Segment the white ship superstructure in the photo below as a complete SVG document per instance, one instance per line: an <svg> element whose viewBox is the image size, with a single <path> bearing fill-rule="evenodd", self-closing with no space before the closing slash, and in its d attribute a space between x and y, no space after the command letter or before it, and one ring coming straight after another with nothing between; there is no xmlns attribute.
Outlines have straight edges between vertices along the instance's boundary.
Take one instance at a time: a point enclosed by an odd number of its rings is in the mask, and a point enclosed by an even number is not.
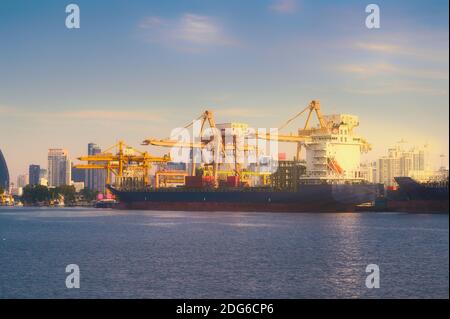
<svg viewBox="0 0 450 319"><path fill-rule="evenodd" d="M327 130L315 130L311 133L310 140L305 142L306 154L306 174L302 179L306 181L316 182L325 181L333 183L348 182L360 182L364 180L360 164L361 152L365 152L370 149L370 145L363 139L354 133L354 128L360 124L357 116L345 114L335 114L333 115L324 115L323 119L327 124Z"/></svg>

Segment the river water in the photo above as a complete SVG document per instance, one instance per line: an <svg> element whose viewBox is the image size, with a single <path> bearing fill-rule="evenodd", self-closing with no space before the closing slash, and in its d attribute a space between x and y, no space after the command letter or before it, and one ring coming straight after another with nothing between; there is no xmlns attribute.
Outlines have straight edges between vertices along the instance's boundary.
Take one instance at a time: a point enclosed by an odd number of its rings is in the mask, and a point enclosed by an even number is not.
<svg viewBox="0 0 450 319"><path fill-rule="evenodd" d="M449 214L353 213L328 214L308 213L261 213L124 211L76 208L0 208L0 298L253 298L449 298ZM67 289L65 267L70 264L77 264L80 270L80 289ZM370 264L378 265L380 272L380 288L366 288L366 267Z"/></svg>

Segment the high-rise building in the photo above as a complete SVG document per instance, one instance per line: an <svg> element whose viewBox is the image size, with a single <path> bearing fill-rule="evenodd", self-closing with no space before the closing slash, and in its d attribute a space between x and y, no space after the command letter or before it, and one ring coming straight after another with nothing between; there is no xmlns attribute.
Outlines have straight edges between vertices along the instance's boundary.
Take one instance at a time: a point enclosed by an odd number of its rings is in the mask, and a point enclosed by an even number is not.
<svg viewBox="0 0 450 319"><path fill-rule="evenodd" d="M48 170L40 168L39 181L39 185L48 186L48 176L47 171Z"/></svg>
<svg viewBox="0 0 450 319"><path fill-rule="evenodd" d="M364 180L368 181L370 183L378 183L377 164L376 160L372 162L366 163L361 165L362 172Z"/></svg>
<svg viewBox="0 0 450 319"><path fill-rule="evenodd" d="M70 185L71 179L71 167L70 160L68 155L68 151L64 149L49 149L48 154L48 184L52 187L64 185Z"/></svg>
<svg viewBox="0 0 450 319"><path fill-rule="evenodd" d="M42 168L40 170L39 178L42 179L42 178L47 179L48 175L47 177L47 170Z"/></svg>
<svg viewBox="0 0 450 319"><path fill-rule="evenodd" d="M377 173L378 171L378 181L388 186L392 186L397 185L393 177L406 176L421 175L429 169L427 162L427 155L426 146L422 149L417 148L413 148L407 151L403 150L399 145L397 147L388 149L388 155L380 158L378 161Z"/></svg>
<svg viewBox="0 0 450 319"><path fill-rule="evenodd" d="M40 181L40 165L31 164L29 167L29 184L33 186L36 185L38 185Z"/></svg>
<svg viewBox="0 0 450 319"><path fill-rule="evenodd" d="M84 169L82 169L74 167L73 163L72 162L71 173L72 177L72 181L76 183L81 182L85 183L85 173L86 173Z"/></svg>
<svg viewBox="0 0 450 319"><path fill-rule="evenodd" d="M4 157L2 152L0 149L0 185L3 189L8 190L10 181L9 178L9 173L5 158Z"/></svg>
<svg viewBox="0 0 450 319"><path fill-rule="evenodd" d="M379 182L387 186L391 186L395 185L395 182L394 177L400 176L399 163L399 159L394 157L386 156L381 158L378 161L378 178Z"/></svg>
<svg viewBox="0 0 450 319"><path fill-rule="evenodd" d="M85 174L85 186L90 189L96 191L101 192L105 192L105 186L106 172L101 169L88 169ZM101 153L101 148L94 143L88 143L88 155L95 155Z"/></svg>
<svg viewBox="0 0 450 319"><path fill-rule="evenodd" d="M22 188L28 185L29 183L29 175L27 174L20 174L22 175L18 175L17 180L17 187Z"/></svg>

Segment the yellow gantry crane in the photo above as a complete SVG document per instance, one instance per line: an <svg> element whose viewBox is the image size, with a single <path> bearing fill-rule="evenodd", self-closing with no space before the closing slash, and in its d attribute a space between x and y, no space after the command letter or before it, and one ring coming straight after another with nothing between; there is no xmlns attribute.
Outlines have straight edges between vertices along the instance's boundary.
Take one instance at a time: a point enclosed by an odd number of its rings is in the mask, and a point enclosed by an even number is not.
<svg viewBox="0 0 450 319"><path fill-rule="evenodd" d="M319 101L313 99L308 106L284 123L277 129L280 131L286 127L292 122L306 112L309 111L307 117L305 124L303 129L299 129L297 135L289 134L291 135L276 134L272 134L268 133L264 134L254 134L258 138L268 140L274 140L280 142L286 142L297 143L296 159L299 160L301 149L301 144L311 140L311 135L316 132L328 132L329 128L328 129L327 123L324 119L322 115ZM313 113L315 113L319 124L318 128L309 128L311 117Z"/></svg>
<svg viewBox="0 0 450 319"><path fill-rule="evenodd" d="M208 139L200 139L200 141L185 142L168 139L158 139L148 138L143 141L141 145L148 145L164 147L188 148L192 150L197 149L206 149L210 144L216 140L217 142L214 146L214 159L216 154L225 155L225 151L232 150L234 153L234 160L235 164L234 171L234 175L241 175L241 170L240 166L237 162L237 155L238 151L245 151L243 152L255 151L258 155L258 150L257 146L251 145L237 145L235 137L232 145L226 145L222 134L219 136L212 136ZM210 128L216 128L216 123L212 112L207 110L195 120L200 121L199 136L202 137L206 127L206 124L209 124ZM219 170L218 167L219 163L214 160L212 167L212 174L217 182ZM195 157L193 156L191 164L191 174L195 176ZM194 121L184 126L183 129L187 129L193 125ZM211 172L208 168L204 172ZM265 174L262 174L265 178Z"/></svg>
<svg viewBox="0 0 450 319"><path fill-rule="evenodd" d="M273 134L256 134L257 138L268 140L275 140L279 142L286 142L297 143L296 159L299 161L301 149L301 145L307 142L311 141L311 136L316 133L322 133L326 134L331 132L333 128L331 126L323 117L321 111L320 102L313 99L307 107L295 115L278 128L278 131L282 130L292 122L303 114L308 111L307 118L303 129L299 129L297 135L289 134L291 135ZM360 137L361 152L368 153L372 148L371 144L364 139ZM317 128L310 128L309 126L311 117L314 112L319 124Z"/></svg>
<svg viewBox="0 0 450 319"><path fill-rule="evenodd" d="M144 185L149 185L149 171L152 163L166 163L170 161L170 158L167 154L162 157L156 157L151 155L147 152L142 152L126 144L122 140L104 151L98 154L78 157L78 160L87 162L87 164L81 164L75 165L76 168L85 169L102 169L106 171L106 184L111 184L113 174L116 178L120 178L124 177L124 172L128 170L141 172L143 177ZM111 153L115 148L116 150L115 154Z"/></svg>
<svg viewBox="0 0 450 319"><path fill-rule="evenodd" d="M172 147L189 148L193 150L198 148L201 149L205 148L213 141L217 138L219 143L216 143L215 147L214 154L221 153L219 154L224 154L225 148L223 141L220 141L220 137L213 136L208 140L203 140L201 139L205 130L207 122L211 128L216 130L216 125L213 114L211 111L206 110L206 111L196 119L196 121L201 120L199 135L201 140L198 142L180 142L175 140L165 139L161 140L153 139L147 139L143 141L141 145L149 145L165 147ZM215 178L217 178L218 162L214 160L213 165L213 173ZM195 175L195 156L192 156L192 161L191 165L192 169L191 175ZM182 128L186 129L190 127L196 122L194 120Z"/></svg>

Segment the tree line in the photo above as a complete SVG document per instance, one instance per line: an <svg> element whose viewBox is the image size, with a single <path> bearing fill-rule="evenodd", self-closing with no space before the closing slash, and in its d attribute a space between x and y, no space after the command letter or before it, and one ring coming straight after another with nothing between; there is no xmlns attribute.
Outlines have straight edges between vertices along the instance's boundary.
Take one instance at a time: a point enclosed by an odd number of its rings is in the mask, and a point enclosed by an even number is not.
<svg viewBox="0 0 450 319"><path fill-rule="evenodd" d="M23 188L23 193L21 199L24 204L33 204L42 203L47 204L53 201L63 198L65 204L74 204L77 200L77 193L73 185L63 185L56 187L52 188L42 185L28 185ZM98 192L85 188L78 193L80 198L85 201L90 202L96 199L97 193Z"/></svg>

